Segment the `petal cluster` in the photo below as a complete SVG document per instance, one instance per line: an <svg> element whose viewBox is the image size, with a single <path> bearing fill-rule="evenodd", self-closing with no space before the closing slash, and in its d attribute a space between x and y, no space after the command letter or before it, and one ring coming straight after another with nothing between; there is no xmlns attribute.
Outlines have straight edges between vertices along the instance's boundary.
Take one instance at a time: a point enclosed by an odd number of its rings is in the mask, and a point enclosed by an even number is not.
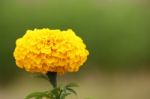
<svg viewBox="0 0 150 99"><path fill-rule="evenodd" d="M52 72L57 72L63 74L61 73L70 72L74 72L78 71L80 67L86 60L89 53L87 49L86 50L86 45L84 44L82 39L75 34L71 29L69 29L65 31L58 30L54 30L43 28L45 29L40 29L28 30L22 38L17 39L16 43L16 47L14 51L14 55L16 62L17 66L26 70L26 71L33 72L39 72L43 73Z"/></svg>

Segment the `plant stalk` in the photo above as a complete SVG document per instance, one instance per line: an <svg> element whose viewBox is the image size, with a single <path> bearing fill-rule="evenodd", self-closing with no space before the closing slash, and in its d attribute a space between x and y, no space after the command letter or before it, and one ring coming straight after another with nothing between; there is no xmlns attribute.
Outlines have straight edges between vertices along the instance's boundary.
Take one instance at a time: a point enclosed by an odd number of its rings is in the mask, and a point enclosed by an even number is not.
<svg viewBox="0 0 150 99"><path fill-rule="evenodd" d="M57 86L57 72L48 72L47 75L51 84L52 84L53 88L56 88Z"/></svg>

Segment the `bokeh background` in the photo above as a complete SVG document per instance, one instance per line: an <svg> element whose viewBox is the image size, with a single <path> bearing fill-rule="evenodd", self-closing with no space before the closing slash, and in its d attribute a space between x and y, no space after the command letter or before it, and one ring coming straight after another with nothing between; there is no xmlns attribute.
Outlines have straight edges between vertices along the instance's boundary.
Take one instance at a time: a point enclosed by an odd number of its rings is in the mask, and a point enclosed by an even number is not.
<svg viewBox="0 0 150 99"><path fill-rule="evenodd" d="M31 92L37 91L41 91L46 90L52 88L47 81L34 77L34 75L26 72L16 67L14 58L13 57L13 51L15 47L15 43L16 39L20 37L24 34L27 29L41 28L62 29L62 30L70 28L74 30L79 36L83 38L90 52L90 56L89 56L87 61L78 73L68 73L63 76L58 76L59 83L63 83L76 82L80 84L80 87L76 89L78 92L78 96L72 96L67 98L74 99L150 99L150 75L149 71L150 67L150 1L148 0L0 0L0 68L0 99L24 99L25 96Z"/></svg>

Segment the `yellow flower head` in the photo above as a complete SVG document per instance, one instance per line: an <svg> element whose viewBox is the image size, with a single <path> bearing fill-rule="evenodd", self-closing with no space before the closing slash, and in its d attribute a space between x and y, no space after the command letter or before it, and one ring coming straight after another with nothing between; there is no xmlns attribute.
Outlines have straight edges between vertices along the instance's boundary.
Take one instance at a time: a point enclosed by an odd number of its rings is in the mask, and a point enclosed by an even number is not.
<svg viewBox="0 0 150 99"><path fill-rule="evenodd" d="M23 68L27 71L32 72L39 72L43 73L52 72L62 73L69 72L74 72L78 71L80 66L85 62L89 53L87 49L86 50L86 46L83 42L82 39L75 34L71 29L69 29L65 31L58 30L42 29L35 29L33 30L28 30L22 38L17 39L16 43L16 47L14 53L15 60L18 67Z"/></svg>

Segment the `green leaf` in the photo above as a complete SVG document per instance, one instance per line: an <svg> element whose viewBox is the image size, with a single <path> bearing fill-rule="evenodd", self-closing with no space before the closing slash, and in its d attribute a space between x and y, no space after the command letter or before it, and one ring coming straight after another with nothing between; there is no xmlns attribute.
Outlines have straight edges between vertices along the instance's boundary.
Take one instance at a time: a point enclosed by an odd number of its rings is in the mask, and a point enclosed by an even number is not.
<svg viewBox="0 0 150 99"><path fill-rule="evenodd" d="M25 99L33 99L31 98L38 99L42 99L43 97L50 98L50 94L49 96L48 91L44 91L46 92L35 92L28 95Z"/></svg>
<svg viewBox="0 0 150 99"><path fill-rule="evenodd" d="M73 87L78 87L79 85L75 83L71 83L67 85L66 84L66 88Z"/></svg>
<svg viewBox="0 0 150 99"><path fill-rule="evenodd" d="M60 88L55 88L50 92L53 94L58 94L60 92Z"/></svg>
<svg viewBox="0 0 150 99"><path fill-rule="evenodd" d="M64 98L72 93L64 93L66 94L61 94L60 99L66 99Z"/></svg>
<svg viewBox="0 0 150 99"><path fill-rule="evenodd" d="M76 95L77 95L76 91L74 89L68 88L67 87L67 91L68 91Z"/></svg>
<svg viewBox="0 0 150 99"><path fill-rule="evenodd" d="M55 88L51 91L51 95L52 99L59 99L60 93L60 88Z"/></svg>
<svg viewBox="0 0 150 99"><path fill-rule="evenodd" d="M30 99L38 96L42 93L39 92L35 92L30 94L24 99Z"/></svg>
<svg viewBox="0 0 150 99"><path fill-rule="evenodd" d="M44 98L49 99L64 99L69 95L73 93L73 94L77 95L76 91L73 89L71 88L73 87L77 87L78 85L74 83L71 83L63 87L59 87L55 88L54 89L50 91L40 92L35 92L28 95L25 99L44 99L42 98L46 99Z"/></svg>
<svg viewBox="0 0 150 99"><path fill-rule="evenodd" d="M34 98L36 99L42 99L42 97L40 96L38 97Z"/></svg>

